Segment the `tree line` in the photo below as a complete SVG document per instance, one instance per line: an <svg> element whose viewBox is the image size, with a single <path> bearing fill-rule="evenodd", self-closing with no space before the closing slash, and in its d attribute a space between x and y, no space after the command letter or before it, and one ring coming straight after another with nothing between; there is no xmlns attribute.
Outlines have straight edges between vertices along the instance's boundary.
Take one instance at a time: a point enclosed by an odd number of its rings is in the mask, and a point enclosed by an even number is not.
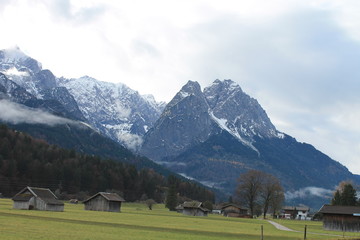
<svg viewBox="0 0 360 240"><path fill-rule="evenodd" d="M21 132L11 130L4 125L0 125L0 192L5 196L11 196L26 186L45 187L49 188L64 198L76 196L83 198L101 191L111 191L120 193L127 201L133 201L147 199L152 199L158 202L164 202L169 186L175 187L176 195L186 198L202 201L208 200L213 202L215 199L214 193L202 186L190 181L174 176L165 177L156 172L152 169L137 169L133 165L109 159L102 159L98 156L82 154L74 151L61 148L55 145L51 145L42 140L33 138L26 134Z"/></svg>

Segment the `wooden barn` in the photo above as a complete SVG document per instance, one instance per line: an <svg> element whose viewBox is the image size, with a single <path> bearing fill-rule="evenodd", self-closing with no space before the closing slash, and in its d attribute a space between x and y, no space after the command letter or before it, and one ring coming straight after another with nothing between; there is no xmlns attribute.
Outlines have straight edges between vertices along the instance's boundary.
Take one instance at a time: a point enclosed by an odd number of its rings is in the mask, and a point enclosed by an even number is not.
<svg viewBox="0 0 360 240"><path fill-rule="evenodd" d="M35 210L54 211L64 211L64 203L57 199L57 197L52 193L50 189L30 187L25 187L11 199L14 201L13 205L13 209Z"/></svg>
<svg viewBox="0 0 360 240"><path fill-rule="evenodd" d="M117 194L115 193L100 192L96 194L89 198L84 201L83 202L85 206L85 210L103 211L116 212L120 212L121 210L121 205L125 200Z"/></svg>
<svg viewBox="0 0 360 240"><path fill-rule="evenodd" d="M326 230L347 231L348 232L360 232L360 206L339 206L327 205L323 205L319 211L323 216L323 228Z"/></svg>
<svg viewBox="0 0 360 240"><path fill-rule="evenodd" d="M248 209L232 203L230 203L225 205L221 208L221 209L223 216L230 217L242 217L246 218L251 216L248 213Z"/></svg>
<svg viewBox="0 0 360 240"><path fill-rule="evenodd" d="M203 204L200 202L195 201L191 201L189 202L185 202L176 208L177 212L181 213L185 215L194 216L207 216L209 210L203 207Z"/></svg>

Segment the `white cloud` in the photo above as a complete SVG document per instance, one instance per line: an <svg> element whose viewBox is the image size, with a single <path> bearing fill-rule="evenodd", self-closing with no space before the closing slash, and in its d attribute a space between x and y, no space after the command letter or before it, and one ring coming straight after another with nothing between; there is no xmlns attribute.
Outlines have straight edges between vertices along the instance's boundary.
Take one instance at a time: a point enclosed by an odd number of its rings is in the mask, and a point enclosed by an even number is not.
<svg viewBox="0 0 360 240"><path fill-rule="evenodd" d="M74 124L75 122L71 120L56 116L38 109L34 109L25 107L21 105L5 100L0 100L0 120L11 123L16 124L24 123L31 124L44 124L52 126L59 124Z"/></svg>
<svg viewBox="0 0 360 240"><path fill-rule="evenodd" d="M310 186L308 187L302 188L298 190L294 191L287 191L285 194L285 198L287 201L298 198L302 198L313 197L313 196L318 197L327 198L331 197L334 191L334 190L327 189L316 187Z"/></svg>

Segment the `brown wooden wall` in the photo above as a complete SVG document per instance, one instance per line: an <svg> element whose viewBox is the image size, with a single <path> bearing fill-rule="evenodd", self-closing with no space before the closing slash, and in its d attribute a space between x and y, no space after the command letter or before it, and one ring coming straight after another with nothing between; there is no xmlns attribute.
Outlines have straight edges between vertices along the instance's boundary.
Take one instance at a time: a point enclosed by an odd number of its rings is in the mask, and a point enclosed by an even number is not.
<svg viewBox="0 0 360 240"><path fill-rule="evenodd" d="M329 230L343 231L352 232L360 232L360 217L356 217L348 215L324 215L323 221L323 225L324 229Z"/></svg>
<svg viewBox="0 0 360 240"><path fill-rule="evenodd" d="M99 195L92 199L91 199L85 203L85 210L104 211L116 212L120 212L121 206L121 202L112 202L107 200L103 197L100 195Z"/></svg>

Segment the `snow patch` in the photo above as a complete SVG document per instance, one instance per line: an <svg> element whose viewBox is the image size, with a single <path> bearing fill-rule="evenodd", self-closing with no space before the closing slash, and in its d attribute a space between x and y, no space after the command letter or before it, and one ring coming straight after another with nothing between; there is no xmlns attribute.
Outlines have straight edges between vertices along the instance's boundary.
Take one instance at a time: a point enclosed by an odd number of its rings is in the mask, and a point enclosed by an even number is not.
<svg viewBox="0 0 360 240"><path fill-rule="evenodd" d="M142 126L144 127L144 131L147 132L148 132L149 128L147 125Z"/></svg>
<svg viewBox="0 0 360 240"><path fill-rule="evenodd" d="M281 132L277 132L276 136L281 139L284 139L285 138L285 134Z"/></svg>
<svg viewBox="0 0 360 240"><path fill-rule="evenodd" d="M233 131L227 127L227 120L225 119L220 119L216 117L212 111L209 111L209 113L211 117L219 126L219 127L228 132L233 136L236 138L245 145L249 147L258 153L259 156L260 154L260 152L249 142L243 139L237 131Z"/></svg>
<svg viewBox="0 0 360 240"><path fill-rule="evenodd" d="M19 70L14 67L13 67L11 68L10 68L7 70L1 73L4 73L6 75L12 76L27 77L31 75L27 72L23 71L17 71Z"/></svg>
<svg viewBox="0 0 360 240"><path fill-rule="evenodd" d="M181 91L178 93L180 94L182 98L185 98L191 95L187 92Z"/></svg>

